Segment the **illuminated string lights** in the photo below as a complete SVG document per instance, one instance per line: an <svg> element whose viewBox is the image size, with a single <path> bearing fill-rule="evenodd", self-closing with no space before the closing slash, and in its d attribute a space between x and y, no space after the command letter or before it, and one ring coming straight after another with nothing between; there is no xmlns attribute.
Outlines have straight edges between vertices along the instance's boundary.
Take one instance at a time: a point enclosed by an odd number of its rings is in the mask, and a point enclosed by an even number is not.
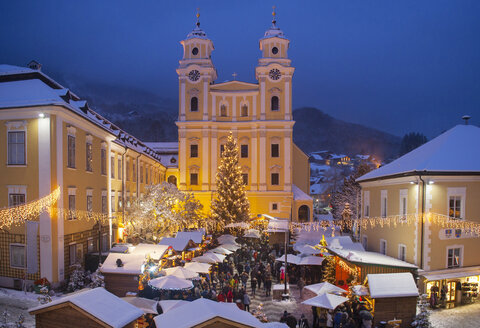
<svg viewBox="0 0 480 328"><path fill-rule="evenodd" d="M43 212L48 210L55 204L58 199L60 195L60 186L53 191L53 192L46 196L34 201L24 204L17 206L5 208L0 210L0 229L7 228L11 226L17 226L29 220L37 220L39 215Z"/></svg>

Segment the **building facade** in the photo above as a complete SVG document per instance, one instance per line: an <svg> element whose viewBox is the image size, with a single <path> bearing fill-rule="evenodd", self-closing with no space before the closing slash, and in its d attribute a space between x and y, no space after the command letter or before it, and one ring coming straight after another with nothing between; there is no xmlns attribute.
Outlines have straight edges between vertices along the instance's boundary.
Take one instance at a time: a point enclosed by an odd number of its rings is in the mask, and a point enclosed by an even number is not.
<svg viewBox="0 0 480 328"><path fill-rule="evenodd" d="M138 196L148 184L165 181L166 167L161 164L160 157L154 151L132 136L126 133L90 109L87 103L40 71L38 67L26 68L0 64L0 141L0 159L4 164L0 169L0 208L15 206L37 200L60 188L60 195L51 211L41 212L39 220L10 226L0 232L0 248L3 256L0 265L0 286L18 287L19 277L31 281L44 277L53 283L62 281L71 271L76 263L83 263L85 254L108 250L112 242L121 239L121 222L124 211L133 196ZM109 218L98 221L99 217Z"/></svg>
<svg viewBox="0 0 480 328"><path fill-rule="evenodd" d="M201 28L199 22L193 31L181 43L183 47L183 57L177 70L179 81L179 117L177 122L179 141L178 152L179 170L178 185L181 190L192 190L208 212L216 187L216 172L228 134L232 132L239 145L240 163L250 205L252 215L263 214L303 221L310 221L312 217L312 200L309 196L309 170L308 157L293 142L292 95L292 80L294 69L288 56L289 41L273 20L271 27L259 42L261 56L255 68L256 83L248 83L235 80L216 84L217 72L211 57L214 47L212 42Z"/></svg>
<svg viewBox="0 0 480 328"><path fill-rule="evenodd" d="M456 291L461 289L459 284L477 289L480 272L480 259L476 252L480 245L480 236L463 225L466 221L478 226L480 222L480 204L477 200L480 196L480 151L476 148L466 147L471 140L480 140L480 128L473 126L459 125L396 160L359 178L362 189L362 216L376 222L374 227L368 225L362 229L360 238L365 249L382 253L415 264L421 269L421 288L429 294L432 286L447 288L447 303L464 302Z"/></svg>

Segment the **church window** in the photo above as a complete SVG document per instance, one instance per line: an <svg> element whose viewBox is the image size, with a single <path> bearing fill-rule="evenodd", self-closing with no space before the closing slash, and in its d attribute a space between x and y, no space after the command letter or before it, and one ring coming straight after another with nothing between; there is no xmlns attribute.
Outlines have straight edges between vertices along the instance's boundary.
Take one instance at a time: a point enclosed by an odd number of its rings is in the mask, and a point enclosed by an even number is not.
<svg viewBox="0 0 480 328"><path fill-rule="evenodd" d="M198 185L198 173L190 173L190 184L193 185Z"/></svg>
<svg viewBox="0 0 480 328"><path fill-rule="evenodd" d="M197 55L199 51L197 47L195 47L192 49L192 53L195 57Z"/></svg>
<svg viewBox="0 0 480 328"><path fill-rule="evenodd" d="M279 185L279 173L271 173L271 185Z"/></svg>
<svg viewBox="0 0 480 328"><path fill-rule="evenodd" d="M243 144L242 146L241 144L241 158L248 158L248 146L247 144Z"/></svg>
<svg viewBox="0 0 480 328"><path fill-rule="evenodd" d="M198 145L194 144L190 145L190 156L191 158L195 158L198 157Z"/></svg>
<svg viewBox="0 0 480 328"><path fill-rule="evenodd" d="M279 157L279 145L278 143L275 143L271 144L271 157Z"/></svg>
<svg viewBox="0 0 480 328"><path fill-rule="evenodd" d="M220 156L221 158L225 149L225 145L221 144L223 145L220 145Z"/></svg>
<svg viewBox="0 0 480 328"><path fill-rule="evenodd" d="M244 185L248 185L248 173L242 173L242 180Z"/></svg>
<svg viewBox="0 0 480 328"><path fill-rule="evenodd" d="M198 98L196 97L192 97L191 99L191 103L190 110L193 112L197 112L198 110Z"/></svg>
<svg viewBox="0 0 480 328"><path fill-rule="evenodd" d="M222 117L226 117L227 115L227 110L226 105L222 104L220 108L220 116Z"/></svg>
<svg viewBox="0 0 480 328"><path fill-rule="evenodd" d="M272 50L272 54L276 55L278 52L278 48L277 47L273 47Z"/></svg>
<svg viewBox="0 0 480 328"><path fill-rule="evenodd" d="M241 108L241 116L243 117L247 117L248 115L248 107L245 103Z"/></svg>
<svg viewBox="0 0 480 328"><path fill-rule="evenodd" d="M274 111L279 111L279 100L278 96L272 96L271 101L271 110Z"/></svg>

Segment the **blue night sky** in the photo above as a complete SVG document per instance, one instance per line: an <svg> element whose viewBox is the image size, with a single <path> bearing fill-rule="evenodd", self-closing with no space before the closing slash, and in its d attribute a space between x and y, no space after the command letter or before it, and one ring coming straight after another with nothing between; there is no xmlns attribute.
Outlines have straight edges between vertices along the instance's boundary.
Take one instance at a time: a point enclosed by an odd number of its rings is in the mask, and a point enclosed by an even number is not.
<svg viewBox="0 0 480 328"><path fill-rule="evenodd" d="M460 122L463 114L471 114L473 124L480 125L480 0L419 0L265 1L157 1L96 1L0 1L0 63L24 66L33 58L43 64L43 71L52 76L72 76L87 82L128 86L156 93L164 97L178 98L176 68L182 53L180 42L194 26L196 8L200 7L202 27L213 41L216 49L212 57L219 74L218 83L232 78L232 73L237 71L239 80L254 82L254 68L259 56L258 41L271 23L272 4L277 6L277 24L291 41L289 55L296 70L293 82L293 107L314 106L335 117L381 129L400 136L411 131L423 132L430 138Z"/></svg>

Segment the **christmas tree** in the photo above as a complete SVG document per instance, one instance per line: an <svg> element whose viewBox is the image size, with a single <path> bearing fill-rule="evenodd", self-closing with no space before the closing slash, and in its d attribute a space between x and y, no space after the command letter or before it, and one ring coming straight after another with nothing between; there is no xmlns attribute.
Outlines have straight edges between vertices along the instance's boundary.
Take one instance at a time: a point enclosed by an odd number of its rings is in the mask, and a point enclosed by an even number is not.
<svg viewBox="0 0 480 328"><path fill-rule="evenodd" d="M222 154L221 161L216 174L216 184L217 188L216 197L212 202L212 215L215 220L222 221L227 224L234 222L242 222L249 219L250 205L246 194L241 171L239 164L238 148L235 140L230 132Z"/></svg>
<svg viewBox="0 0 480 328"><path fill-rule="evenodd" d="M330 283L335 284L336 280L336 265L334 256L328 256L324 259L323 264L323 281L329 282Z"/></svg>
<svg viewBox="0 0 480 328"><path fill-rule="evenodd" d="M418 304L419 312L414 319L414 320L411 325L412 327L421 328L431 328L432 326L429 319L430 313L428 309L429 304L428 299L426 294L424 294L420 296Z"/></svg>

